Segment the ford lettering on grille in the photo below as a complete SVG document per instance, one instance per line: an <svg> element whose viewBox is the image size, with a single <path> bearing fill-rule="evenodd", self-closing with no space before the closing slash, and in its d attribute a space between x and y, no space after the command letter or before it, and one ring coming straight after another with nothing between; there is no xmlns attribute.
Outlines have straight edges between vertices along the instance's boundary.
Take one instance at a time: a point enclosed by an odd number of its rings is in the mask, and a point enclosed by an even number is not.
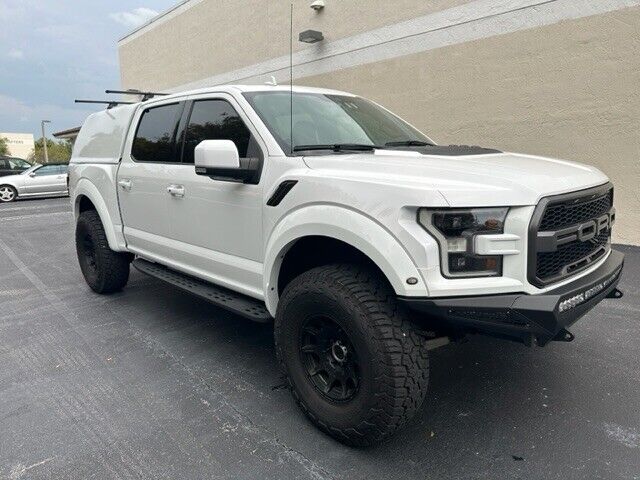
<svg viewBox="0 0 640 480"><path fill-rule="evenodd" d="M531 246L529 266L529 281L538 286L544 286L563 279L588 267L605 256L610 248L611 229L615 221L615 210L613 206L613 188L609 185L585 191L543 199L536 209L531 227Z"/></svg>

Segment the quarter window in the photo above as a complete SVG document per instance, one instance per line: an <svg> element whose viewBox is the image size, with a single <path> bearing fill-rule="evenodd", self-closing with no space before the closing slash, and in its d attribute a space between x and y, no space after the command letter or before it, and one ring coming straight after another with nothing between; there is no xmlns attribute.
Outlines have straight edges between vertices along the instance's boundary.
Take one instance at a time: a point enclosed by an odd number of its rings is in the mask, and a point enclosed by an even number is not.
<svg viewBox="0 0 640 480"><path fill-rule="evenodd" d="M149 108L142 114L134 140L131 153L133 158L137 161L156 162L177 162L179 160L176 154L175 139L178 124L182 110L184 104L171 104L157 107Z"/></svg>
<svg viewBox="0 0 640 480"><path fill-rule="evenodd" d="M188 126L186 131L183 158L184 163L194 163L194 149L202 140L230 140L234 142L242 159L251 156L257 156L258 147L246 125L233 107L226 100L204 100L194 102Z"/></svg>

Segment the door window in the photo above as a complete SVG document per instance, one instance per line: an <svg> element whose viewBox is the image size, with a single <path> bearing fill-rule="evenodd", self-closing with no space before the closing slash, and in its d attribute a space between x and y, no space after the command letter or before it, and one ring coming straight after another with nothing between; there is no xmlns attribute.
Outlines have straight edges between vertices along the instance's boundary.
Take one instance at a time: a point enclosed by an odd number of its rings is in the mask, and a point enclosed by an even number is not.
<svg viewBox="0 0 640 480"><path fill-rule="evenodd" d="M171 104L150 108L144 111L140 120L133 143L131 154L135 161L156 162L174 162L178 161L175 145L175 138L178 125L183 106L183 104Z"/></svg>
<svg viewBox="0 0 640 480"><path fill-rule="evenodd" d="M246 125L231 104L224 100L217 99L197 101L194 102L185 136L183 162L193 164L195 147L203 140L230 140L234 142L241 158L252 157L259 157L259 148Z"/></svg>
<svg viewBox="0 0 640 480"><path fill-rule="evenodd" d="M54 175L58 174L58 166L56 165L46 165L39 168L34 172L36 176L41 176Z"/></svg>

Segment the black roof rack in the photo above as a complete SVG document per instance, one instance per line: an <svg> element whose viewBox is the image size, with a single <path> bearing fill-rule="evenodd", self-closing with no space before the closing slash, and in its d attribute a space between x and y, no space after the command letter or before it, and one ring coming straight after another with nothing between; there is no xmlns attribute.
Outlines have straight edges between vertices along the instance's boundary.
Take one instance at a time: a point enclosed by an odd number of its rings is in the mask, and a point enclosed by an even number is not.
<svg viewBox="0 0 640 480"><path fill-rule="evenodd" d="M77 99L76 98L75 103L96 104L105 104L107 105L107 109L110 109L119 105L126 104L132 104L136 102L117 101L111 100L83 100Z"/></svg>
<svg viewBox="0 0 640 480"><path fill-rule="evenodd" d="M108 94L120 94L135 95L139 95L143 97L141 101L146 101L156 96L161 96L170 95L167 93L142 91L135 89L119 90L115 90L109 89L104 92Z"/></svg>

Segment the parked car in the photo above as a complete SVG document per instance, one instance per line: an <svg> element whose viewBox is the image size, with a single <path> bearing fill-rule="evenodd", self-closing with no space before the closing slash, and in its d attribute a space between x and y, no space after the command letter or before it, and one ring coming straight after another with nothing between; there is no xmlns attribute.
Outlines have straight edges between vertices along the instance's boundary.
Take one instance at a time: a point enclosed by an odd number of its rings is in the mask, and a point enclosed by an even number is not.
<svg viewBox="0 0 640 480"><path fill-rule="evenodd" d="M32 164L21 158L4 156L0 156L0 177L11 175L15 175L20 173L32 167Z"/></svg>
<svg viewBox="0 0 640 480"><path fill-rule="evenodd" d="M68 195L68 164L50 164L42 165L36 164L21 173L0 178L0 202L10 202L20 198Z"/></svg>
<svg viewBox="0 0 640 480"><path fill-rule="evenodd" d="M122 289L128 281L130 266L254 321L274 321L276 351L297 404L319 428L343 442L357 446L377 443L399 429L419 410L427 394L428 351L469 334L485 334L531 346L574 339L568 328L604 298L617 298L624 256L611 248L611 233L615 218L612 183L599 169L575 163L472 146L442 146L377 104L352 94L323 89L252 86L220 86L109 109L89 116L79 132L70 166L70 191L77 224L75 235L79 265L90 288L103 295Z"/></svg>

